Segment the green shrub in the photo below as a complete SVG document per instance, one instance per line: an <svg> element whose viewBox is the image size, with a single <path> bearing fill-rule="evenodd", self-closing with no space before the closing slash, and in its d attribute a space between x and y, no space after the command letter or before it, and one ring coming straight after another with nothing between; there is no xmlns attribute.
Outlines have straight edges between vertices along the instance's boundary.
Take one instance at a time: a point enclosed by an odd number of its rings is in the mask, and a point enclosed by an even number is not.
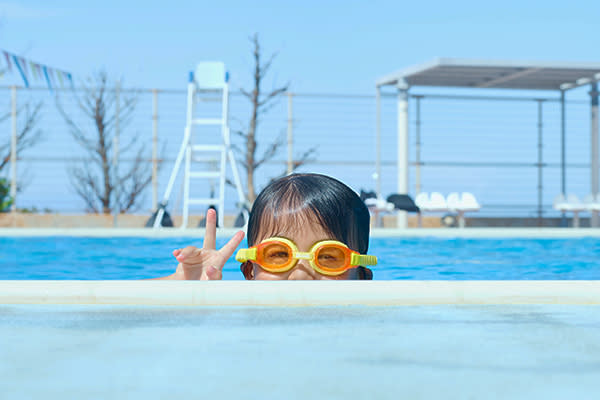
<svg viewBox="0 0 600 400"><path fill-rule="evenodd" d="M4 212L8 211L12 204L14 200L9 196L10 188L10 182L5 178L0 178L0 212Z"/></svg>

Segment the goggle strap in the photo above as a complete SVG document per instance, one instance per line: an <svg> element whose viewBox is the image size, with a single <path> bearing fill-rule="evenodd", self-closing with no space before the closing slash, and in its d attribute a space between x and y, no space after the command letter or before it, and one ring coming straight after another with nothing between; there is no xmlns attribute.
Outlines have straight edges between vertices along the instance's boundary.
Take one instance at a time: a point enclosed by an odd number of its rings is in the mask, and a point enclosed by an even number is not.
<svg viewBox="0 0 600 400"><path fill-rule="evenodd" d="M351 256L350 264L355 266L362 265L360 266L369 265L376 265L377 263L377 258L376 256L368 255L362 255L354 253L352 253Z"/></svg>
<svg viewBox="0 0 600 400"><path fill-rule="evenodd" d="M245 262L249 260L255 261L256 260L257 250L256 248L250 248L246 249L241 249L237 252L236 257L236 261L241 262Z"/></svg>

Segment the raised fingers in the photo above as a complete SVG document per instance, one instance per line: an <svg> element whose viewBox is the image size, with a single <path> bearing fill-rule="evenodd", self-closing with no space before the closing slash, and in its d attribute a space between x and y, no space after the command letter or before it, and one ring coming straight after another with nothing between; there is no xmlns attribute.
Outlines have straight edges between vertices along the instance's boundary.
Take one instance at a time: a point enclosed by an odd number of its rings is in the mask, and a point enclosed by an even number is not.
<svg viewBox="0 0 600 400"><path fill-rule="evenodd" d="M219 251L221 254L225 259L229 259L232 255L235 250L244 238L244 232L242 231L238 231Z"/></svg>
<svg viewBox="0 0 600 400"><path fill-rule="evenodd" d="M206 273L201 276L201 280L222 280L222 273L220 269L215 267L210 266L206 268L205 272Z"/></svg>
<svg viewBox="0 0 600 400"><path fill-rule="evenodd" d="M177 250L173 252L176 258L179 262L189 262L195 257L200 255L201 251L201 250L194 246L188 246L178 251Z"/></svg>
<svg viewBox="0 0 600 400"><path fill-rule="evenodd" d="M217 218L215 209L208 208L206 215L206 223L205 234L203 244L203 249L216 249L216 220Z"/></svg>

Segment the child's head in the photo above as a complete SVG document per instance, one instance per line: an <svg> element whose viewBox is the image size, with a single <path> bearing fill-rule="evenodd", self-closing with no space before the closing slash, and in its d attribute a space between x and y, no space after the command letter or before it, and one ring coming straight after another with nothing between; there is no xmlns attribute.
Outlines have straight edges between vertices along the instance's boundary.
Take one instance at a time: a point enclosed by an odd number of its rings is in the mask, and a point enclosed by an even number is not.
<svg viewBox="0 0 600 400"><path fill-rule="evenodd" d="M351 249L362 254L367 254L369 242L370 217L368 209L353 190L336 179L321 174L292 174L272 182L261 192L253 204L248 225L247 238L249 247L259 244L262 240L272 237L284 237L290 239L297 244L301 251L306 252L311 245L320 240L336 240L345 244ZM273 274L266 273L255 263L247 262L241 267L247 279L328 279L315 271L301 260L294 269L286 273ZM337 279L371 279L373 273L363 266L347 271Z"/></svg>

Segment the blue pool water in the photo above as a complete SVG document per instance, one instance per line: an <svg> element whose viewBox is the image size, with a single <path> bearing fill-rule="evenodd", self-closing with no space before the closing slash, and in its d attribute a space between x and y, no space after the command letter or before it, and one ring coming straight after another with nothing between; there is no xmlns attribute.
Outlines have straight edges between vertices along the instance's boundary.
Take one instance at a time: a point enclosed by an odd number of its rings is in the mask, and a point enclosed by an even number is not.
<svg viewBox="0 0 600 400"><path fill-rule="evenodd" d="M550 239L380 238L373 238L369 253L379 256L379 265L374 268L374 278L380 280L412 279L417 280L505 280L550 279L593 280L600 279L600 238ZM114 238L58 237L0 237L0 279L66 279L87 280L152 278L172 273L176 266L172 251L190 244L201 245L201 239L183 238L156 238L122 237ZM238 264L232 258L224 268L224 279L242 279ZM221 247L227 239L219 239L216 243Z"/></svg>

